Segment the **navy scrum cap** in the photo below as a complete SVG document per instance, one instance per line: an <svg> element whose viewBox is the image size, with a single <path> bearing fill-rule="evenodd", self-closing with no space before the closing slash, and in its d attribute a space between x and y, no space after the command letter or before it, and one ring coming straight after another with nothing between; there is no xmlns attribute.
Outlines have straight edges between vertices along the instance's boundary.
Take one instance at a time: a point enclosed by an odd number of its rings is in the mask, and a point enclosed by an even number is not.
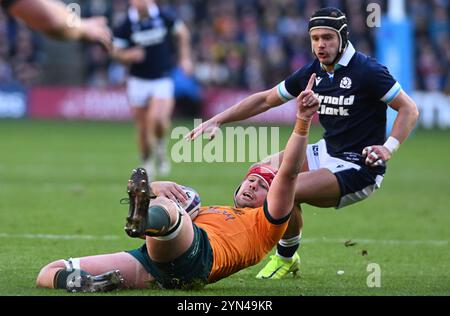
<svg viewBox="0 0 450 316"><path fill-rule="evenodd" d="M340 40L340 46L339 53L341 53L346 49L348 42L348 32L347 19L344 13L338 9L333 7L328 7L320 9L314 13L309 22L309 32L315 29L320 28L324 28L331 29L337 32L339 36Z"/></svg>

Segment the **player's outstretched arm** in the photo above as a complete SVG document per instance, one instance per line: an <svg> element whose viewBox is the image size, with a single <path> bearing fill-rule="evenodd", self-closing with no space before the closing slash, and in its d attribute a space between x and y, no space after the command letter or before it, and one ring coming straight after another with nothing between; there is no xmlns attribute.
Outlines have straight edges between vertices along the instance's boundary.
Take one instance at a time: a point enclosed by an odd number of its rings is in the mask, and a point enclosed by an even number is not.
<svg viewBox="0 0 450 316"><path fill-rule="evenodd" d="M286 217L290 212L293 206L295 193L295 185L306 155L306 149L308 142L308 137L311 121L319 106L320 102L312 90L315 79L315 74L313 74L310 79L306 88L297 99L297 103L298 109L296 123L293 132L290 137L287 144L283 155L283 159L277 174L274 179L267 196L268 209L271 216L275 219L280 219Z"/></svg>
<svg viewBox="0 0 450 316"><path fill-rule="evenodd" d="M209 139L214 138L215 134L220 126L222 124L244 120L266 111L273 107L283 104L285 102L278 96L277 87L271 89L253 94L243 99L243 100L198 126L186 135L186 139L192 140L204 133L209 133Z"/></svg>
<svg viewBox="0 0 450 316"><path fill-rule="evenodd" d="M366 156L366 164L370 166L377 166L391 159L392 155L407 138L416 124L419 114L417 106L413 100L402 90L397 97L388 105L399 113L396 118L390 136L384 145L375 145L366 147L363 151L363 155Z"/></svg>
<svg viewBox="0 0 450 316"><path fill-rule="evenodd" d="M49 36L56 39L67 40L85 40L91 42L97 42L103 45L105 48L110 49L111 45L111 33L107 25L107 19L104 17L95 17L76 20L79 17L71 15L72 13L68 11L63 3L57 0L17 0L9 6L8 11L10 14L24 21L28 26Z"/></svg>

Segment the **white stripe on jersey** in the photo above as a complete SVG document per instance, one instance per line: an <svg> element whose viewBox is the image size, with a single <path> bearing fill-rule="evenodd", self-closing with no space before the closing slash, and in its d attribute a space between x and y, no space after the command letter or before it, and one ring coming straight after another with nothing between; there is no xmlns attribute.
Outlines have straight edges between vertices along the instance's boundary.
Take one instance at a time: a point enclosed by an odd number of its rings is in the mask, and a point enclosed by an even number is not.
<svg viewBox="0 0 450 316"><path fill-rule="evenodd" d="M395 99L402 90L402 88L398 81L396 82L392 88L381 98L381 101L387 104L389 104L394 99Z"/></svg>
<svg viewBox="0 0 450 316"><path fill-rule="evenodd" d="M282 101L287 102L295 98L295 96L292 96L287 90L285 86L285 81L282 81L277 87L278 96L279 96Z"/></svg>

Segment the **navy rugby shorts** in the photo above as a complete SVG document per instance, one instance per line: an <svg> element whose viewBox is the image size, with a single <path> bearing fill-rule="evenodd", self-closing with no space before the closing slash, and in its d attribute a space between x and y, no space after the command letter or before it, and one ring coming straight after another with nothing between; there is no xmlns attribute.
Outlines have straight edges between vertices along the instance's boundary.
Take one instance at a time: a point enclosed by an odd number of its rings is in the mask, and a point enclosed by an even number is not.
<svg viewBox="0 0 450 316"><path fill-rule="evenodd" d="M322 168L330 170L337 178L339 184L341 195L338 205L334 208L342 208L365 199L380 188L386 168L385 166L373 167L366 166L364 162L365 158L359 153L344 153L337 156L331 156L327 151L325 140L321 139L318 143L308 145L306 150L309 168L310 172Z"/></svg>

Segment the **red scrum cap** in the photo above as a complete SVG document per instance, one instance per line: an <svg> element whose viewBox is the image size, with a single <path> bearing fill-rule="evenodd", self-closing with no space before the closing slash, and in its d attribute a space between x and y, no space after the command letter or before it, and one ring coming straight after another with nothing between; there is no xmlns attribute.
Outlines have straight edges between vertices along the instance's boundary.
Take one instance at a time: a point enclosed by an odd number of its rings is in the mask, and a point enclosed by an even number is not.
<svg viewBox="0 0 450 316"><path fill-rule="evenodd" d="M250 168L245 178L245 179L249 177L251 175L256 176L265 181L269 188L277 172L278 171L268 165L260 164L254 166Z"/></svg>
<svg viewBox="0 0 450 316"><path fill-rule="evenodd" d="M248 172L244 178L244 180L246 179L251 175L259 177L261 179L270 187L275 176L277 172L277 170L268 165L262 164L258 164L251 167ZM241 185L239 185L235 191L234 194L234 198L235 206L239 206L236 203L236 197Z"/></svg>

